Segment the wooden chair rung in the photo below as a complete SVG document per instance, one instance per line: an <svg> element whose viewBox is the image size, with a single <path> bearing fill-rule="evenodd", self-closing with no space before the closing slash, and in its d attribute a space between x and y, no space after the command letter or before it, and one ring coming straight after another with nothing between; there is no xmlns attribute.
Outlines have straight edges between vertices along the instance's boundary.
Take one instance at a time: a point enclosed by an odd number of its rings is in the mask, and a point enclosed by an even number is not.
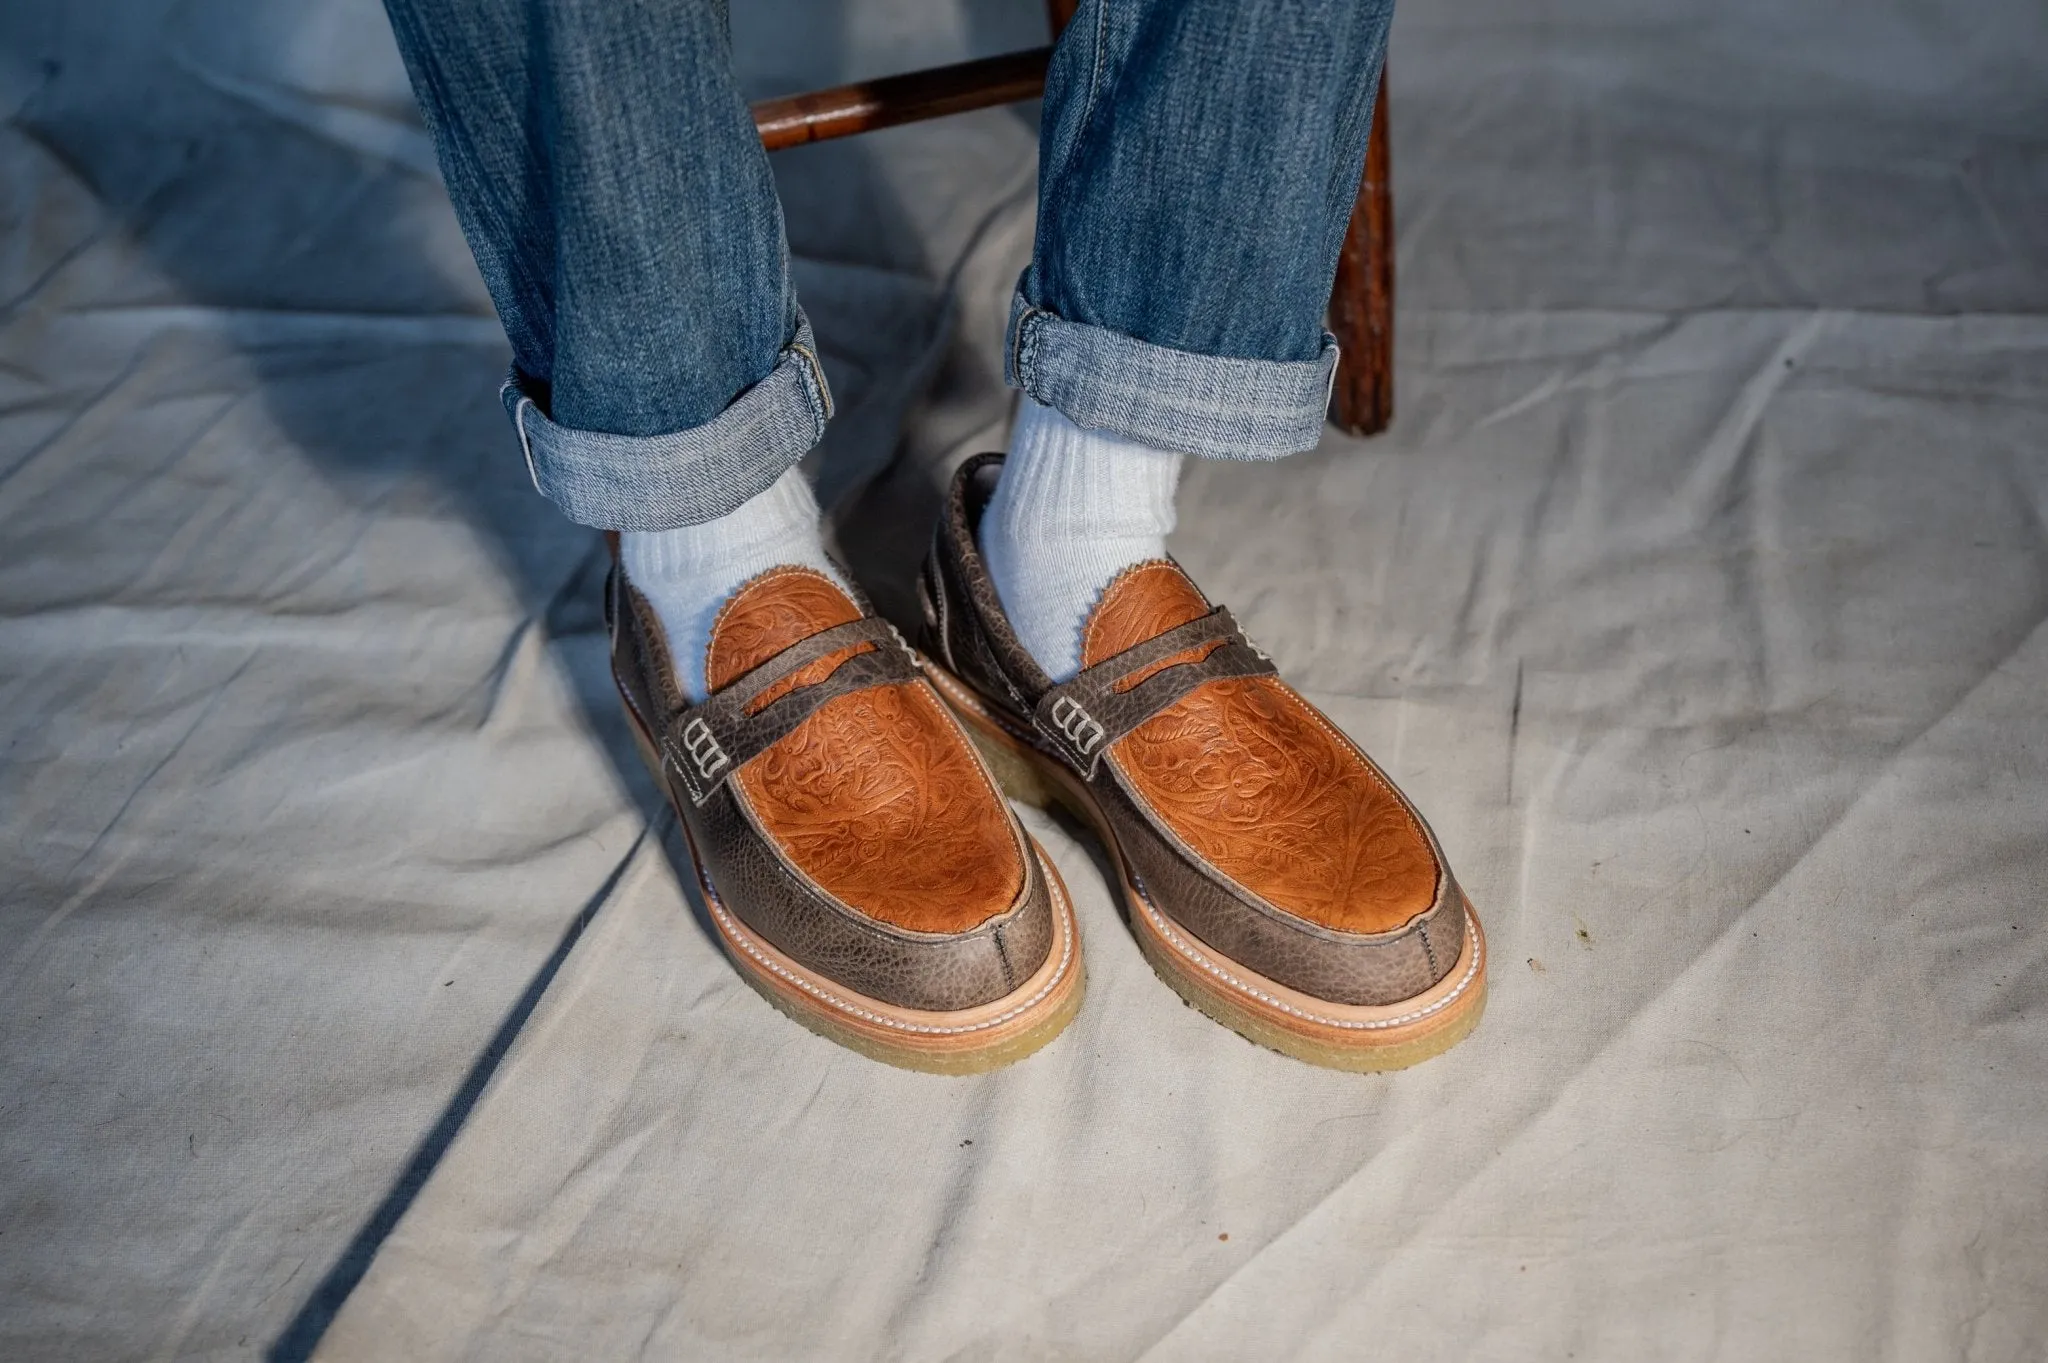
<svg viewBox="0 0 2048 1363"><path fill-rule="evenodd" d="M1352 434L1377 434L1389 425L1393 407L1393 229L1386 84L1382 75L1362 181L1340 255L1328 318L1343 355L1332 395L1331 420ZM1052 47L1044 47L759 102L750 107L765 148L772 151L1042 96ZM1076 0L1048 0L1048 17L1055 34L1073 17Z"/></svg>
<svg viewBox="0 0 2048 1363"><path fill-rule="evenodd" d="M1051 50L1050 46L759 102L751 106L755 124L766 148L771 151L1038 97L1042 94Z"/></svg>

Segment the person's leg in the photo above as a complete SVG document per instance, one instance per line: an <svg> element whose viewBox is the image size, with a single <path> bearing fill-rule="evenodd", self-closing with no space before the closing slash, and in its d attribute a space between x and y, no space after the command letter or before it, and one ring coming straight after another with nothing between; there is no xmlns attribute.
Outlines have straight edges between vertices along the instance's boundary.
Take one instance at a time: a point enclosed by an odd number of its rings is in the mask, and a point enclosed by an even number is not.
<svg viewBox="0 0 2048 1363"><path fill-rule="evenodd" d="M820 435L830 406L809 333L791 293L781 219L761 147L731 75L724 0L387 0L460 215L516 349L505 397L539 487L579 521L624 532L606 591L612 667L631 733L678 816L711 924L737 971L790 1018L862 1053L911 1068L961 1073L995 1068L1044 1045L1075 1016L1086 979L1070 901L895 628L871 616L822 553L815 502L794 466Z"/></svg>
<svg viewBox="0 0 2048 1363"><path fill-rule="evenodd" d="M704 643L717 607L741 581L782 563L829 567L818 534L816 504L793 466L821 435L831 404L814 343L791 286L780 208L765 155L731 70L726 0L387 0L387 8L460 220L515 351L505 396L536 486L582 524L622 531L621 561L669 630L687 690L701 695Z"/></svg>
<svg viewBox="0 0 2048 1363"><path fill-rule="evenodd" d="M1413 1065L1469 1035L1485 1007L1484 934L1426 824L1381 768L1281 676L1230 616L1162 553L1180 455L1270 460L1316 443L1336 358L1319 322L1359 176L1388 13L1370 0L1088 0L1055 57L1043 148L1039 244L1014 309L1008 372L1027 394L1010 456L980 455L957 471L921 581L930 669L1022 798L1080 807L1112 852L1133 933L1156 971L1189 1003L1256 1042L1314 1064L1369 1071Z"/></svg>
<svg viewBox="0 0 2048 1363"><path fill-rule="evenodd" d="M1079 669L1081 625L1105 585L1124 566L1163 554L1181 454L1265 461L1312 447L1319 438L1338 355L1322 324L1342 237L1358 187L1392 9L1391 0L1084 0L1052 59L1044 106L1037 247L1014 300L1004 366L1023 396L1008 462L980 533L990 572L1023 642L1057 680Z"/></svg>

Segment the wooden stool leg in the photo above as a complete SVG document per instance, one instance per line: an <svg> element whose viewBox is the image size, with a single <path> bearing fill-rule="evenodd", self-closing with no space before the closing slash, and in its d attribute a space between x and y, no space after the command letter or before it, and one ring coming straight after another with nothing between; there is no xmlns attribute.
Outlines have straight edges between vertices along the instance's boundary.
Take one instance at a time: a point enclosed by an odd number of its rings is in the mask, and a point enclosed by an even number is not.
<svg viewBox="0 0 2048 1363"><path fill-rule="evenodd" d="M1047 0L1047 13L1052 36L1057 39L1065 27L1072 19L1078 7L1079 0Z"/></svg>
<svg viewBox="0 0 2048 1363"><path fill-rule="evenodd" d="M1388 132L1388 93L1383 73L1376 100L1364 172L1339 259L1329 311L1329 325L1342 350L1334 388L1331 415L1338 428L1356 436L1384 432L1393 415L1393 343L1394 249Z"/></svg>

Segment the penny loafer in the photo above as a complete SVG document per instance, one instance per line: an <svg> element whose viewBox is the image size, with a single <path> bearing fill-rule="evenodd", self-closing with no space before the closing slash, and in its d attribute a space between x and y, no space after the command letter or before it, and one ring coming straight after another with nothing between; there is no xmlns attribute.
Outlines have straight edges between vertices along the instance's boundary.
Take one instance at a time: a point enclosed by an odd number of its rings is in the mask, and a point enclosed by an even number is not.
<svg viewBox="0 0 2048 1363"><path fill-rule="evenodd" d="M944 1074L986 1071L1017 1060L1046 1044L1073 1018L1083 995L1083 971L1073 911L1058 873L1017 821L983 759L938 697L902 637L821 573L797 567L775 569L742 585L717 616L707 649L708 699L691 705L680 692L665 635L653 609L615 564L606 590L613 673L640 750L676 808L714 934L744 980L781 1011L813 1031L881 1061Z"/></svg>
<svg viewBox="0 0 2048 1363"><path fill-rule="evenodd" d="M1082 672L1056 686L1017 641L978 551L974 530L1001 473L1002 455L972 458L956 474L920 583L928 672L1017 799L1062 803L1094 828L1120 868L1128 921L1153 968L1192 1005L1253 1041L1310 1063L1355 1071L1407 1067L1447 1049L1472 1031L1485 1005L1486 970L1484 934L1429 827L1387 776L1337 726L1277 676L1272 662L1169 559L1137 564L1109 584L1085 624Z"/></svg>

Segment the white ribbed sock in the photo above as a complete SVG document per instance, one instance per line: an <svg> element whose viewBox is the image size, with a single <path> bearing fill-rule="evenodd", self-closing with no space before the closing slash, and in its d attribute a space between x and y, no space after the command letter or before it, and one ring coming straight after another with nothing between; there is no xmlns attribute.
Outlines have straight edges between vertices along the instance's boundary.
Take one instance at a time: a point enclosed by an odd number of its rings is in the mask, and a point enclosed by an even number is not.
<svg viewBox="0 0 2048 1363"><path fill-rule="evenodd" d="M1068 680L1080 671L1083 626L1105 587L1120 571L1136 563L1165 556L1165 539L1175 525L1174 495L1184 456L1078 425L1026 395L1022 397L1000 482L984 514L978 535L980 548L1005 611L1022 644L1055 681Z"/></svg>
<svg viewBox="0 0 2048 1363"><path fill-rule="evenodd" d="M620 538L620 558L628 580L651 602L666 632L680 684L692 702L706 697L705 662L710 633L720 608L740 585L765 571L785 564L816 568L843 587L846 582L825 553L819 527L820 513L811 488L794 466L766 490L717 520L671 530L623 533Z"/></svg>

